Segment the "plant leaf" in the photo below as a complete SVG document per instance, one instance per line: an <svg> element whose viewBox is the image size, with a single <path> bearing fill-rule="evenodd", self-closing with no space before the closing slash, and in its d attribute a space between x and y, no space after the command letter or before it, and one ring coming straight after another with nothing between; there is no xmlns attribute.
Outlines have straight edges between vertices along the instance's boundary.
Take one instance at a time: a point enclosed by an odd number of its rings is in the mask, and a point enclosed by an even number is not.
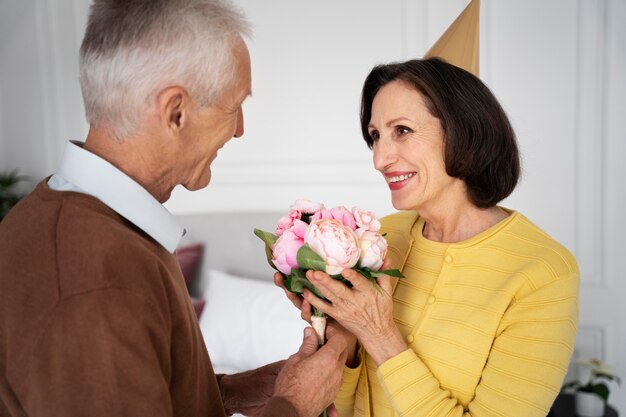
<svg viewBox="0 0 626 417"><path fill-rule="evenodd" d="M308 244L304 244L298 251L296 257L298 264L301 269L307 270L312 269L310 270L326 271L326 265L324 259L319 255L312 250Z"/></svg>
<svg viewBox="0 0 626 417"><path fill-rule="evenodd" d="M364 268L362 269L359 268L355 270L360 273L362 275L369 280L373 279L374 278L373 271L367 268Z"/></svg>
<svg viewBox="0 0 626 417"><path fill-rule="evenodd" d="M595 375L596 378L604 378L610 381L616 381L618 384L621 383L620 378L614 375L600 372L596 372Z"/></svg>
<svg viewBox="0 0 626 417"><path fill-rule="evenodd" d="M382 293L382 290L378 284L376 278L377 271L373 271L368 268L354 268L354 270L361 274L364 277L369 281L370 281L378 293Z"/></svg>
<svg viewBox="0 0 626 417"><path fill-rule="evenodd" d="M313 284L307 279L305 275L305 271L301 269L292 269L292 273L288 276L284 283L285 286L290 292L298 294L302 294L305 287L311 291L320 298L325 300L325 298Z"/></svg>
<svg viewBox="0 0 626 417"><path fill-rule="evenodd" d="M4 190L8 189L12 187L18 183L25 180L26 177L19 174L17 170L12 170L14 171L0 173L0 189Z"/></svg>
<svg viewBox="0 0 626 417"><path fill-rule="evenodd" d="M273 264L272 260L273 256L272 251L272 247L275 243L278 238L276 235L269 232L267 232L254 228L254 234L261 239L265 243L265 247L266 257L268 263L273 269L277 270L276 266Z"/></svg>
<svg viewBox="0 0 626 417"><path fill-rule="evenodd" d="M601 397L606 403L608 400L609 393L609 389L606 384L600 383L592 385L592 390L590 391Z"/></svg>

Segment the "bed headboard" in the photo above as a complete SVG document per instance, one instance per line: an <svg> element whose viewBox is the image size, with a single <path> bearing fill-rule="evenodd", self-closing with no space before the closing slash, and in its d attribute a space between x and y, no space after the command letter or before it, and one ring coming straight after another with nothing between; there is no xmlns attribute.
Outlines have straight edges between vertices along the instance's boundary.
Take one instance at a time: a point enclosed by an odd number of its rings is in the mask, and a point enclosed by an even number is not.
<svg viewBox="0 0 626 417"><path fill-rule="evenodd" d="M278 219L285 213L277 212L228 212L224 213L209 213L182 215L175 216L180 225L188 231L181 241L181 245L199 242L205 243L204 256L201 269L207 268L218 269L235 275L271 281L275 271L268 264L266 260L263 242L253 234L254 228L274 232Z"/></svg>

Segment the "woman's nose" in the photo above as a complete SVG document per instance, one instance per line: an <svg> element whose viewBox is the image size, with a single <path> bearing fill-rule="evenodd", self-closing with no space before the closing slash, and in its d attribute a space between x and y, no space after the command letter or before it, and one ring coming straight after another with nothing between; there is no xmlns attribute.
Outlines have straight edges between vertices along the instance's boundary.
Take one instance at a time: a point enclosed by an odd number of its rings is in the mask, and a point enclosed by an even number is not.
<svg viewBox="0 0 626 417"><path fill-rule="evenodd" d="M381 172L383 172L391 165L398 160L398 156L395 148L392 142L381 138L376 142L374 143L373 150L373 160L375 169Z"/></svg>

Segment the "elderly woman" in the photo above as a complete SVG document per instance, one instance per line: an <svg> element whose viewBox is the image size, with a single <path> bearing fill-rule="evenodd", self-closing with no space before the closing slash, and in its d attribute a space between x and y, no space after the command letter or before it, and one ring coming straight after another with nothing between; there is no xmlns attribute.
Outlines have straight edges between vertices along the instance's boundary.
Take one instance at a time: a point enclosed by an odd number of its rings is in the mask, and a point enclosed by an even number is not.
<svg viewBox="0 0 626 417"><path fill-rule="evenodd" d="M472 74L436 58L376 66L365 80L362 97L361 122L363 137L373 152L374 165L387 181L394 208L403 211L382 219L389 244L387 267L401 269L406 279L379 278L380 292L355 271L347 270L341 274L353 284L352 289L322 272L309 271L307 276L330 302L325 302L306 290L303 301L290 297L308 319L311 304L329 315L353 335L354 354L347 358L343 386L335 403L340 416L545 416L560 388L572 353L577 324L579 273L575 259L566 249L518 212L498 206L516 187L520 169L519 156L514 133L501 106L486 86Z"/></svg>

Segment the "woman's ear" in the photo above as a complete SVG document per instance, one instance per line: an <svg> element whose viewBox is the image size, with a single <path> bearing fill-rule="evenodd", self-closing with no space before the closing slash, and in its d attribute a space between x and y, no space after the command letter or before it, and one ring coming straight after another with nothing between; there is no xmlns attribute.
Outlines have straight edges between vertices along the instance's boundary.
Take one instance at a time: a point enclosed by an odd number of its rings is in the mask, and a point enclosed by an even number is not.
<svg viewBox="0 0 626 417"><path fill-rule="evenodd" d="M158 101L161 124L166 130L175 134L179 133L187 122L187 118L190 102L190 97L186 90L181 87L174 86L165 88L158 96Z"/></svg>

